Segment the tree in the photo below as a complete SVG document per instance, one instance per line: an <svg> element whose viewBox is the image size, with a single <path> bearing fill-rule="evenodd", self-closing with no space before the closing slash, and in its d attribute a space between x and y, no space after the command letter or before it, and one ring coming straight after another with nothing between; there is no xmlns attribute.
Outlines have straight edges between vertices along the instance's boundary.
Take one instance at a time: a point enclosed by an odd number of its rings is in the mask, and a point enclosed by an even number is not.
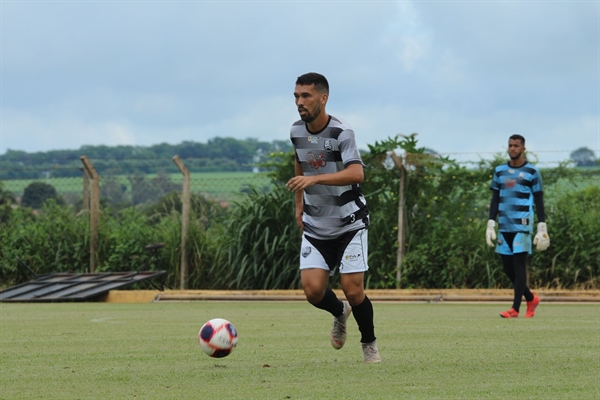
<svg viewBox="0 0 600 400"><path fill-rule="evenodd" d="M0 223L8 221L9 216L12 210L12 205L16 203L15 197L13 193L3 188L3 183L4 182L0 181Z"/></svg>
<svg viewBox="0 0 600 400"><path fill-rule="evenodd" d="M54 199L59 204L64 203L62 199L57 193L55 188L51 185L41 182L34 182L26 187L21 201L22 206L29 207L36 209L40 209L43 205L46 200L50 199Z"/></svg>
<svg viewBox="0 0 600 400"><path fill-rule="evenodd" d="M578 149L571 152L570 157L576 164L578 166L582 167L589 166L593 166L597 165L597 161L595 156L594 151L586 147L582 147Z"/></svg>

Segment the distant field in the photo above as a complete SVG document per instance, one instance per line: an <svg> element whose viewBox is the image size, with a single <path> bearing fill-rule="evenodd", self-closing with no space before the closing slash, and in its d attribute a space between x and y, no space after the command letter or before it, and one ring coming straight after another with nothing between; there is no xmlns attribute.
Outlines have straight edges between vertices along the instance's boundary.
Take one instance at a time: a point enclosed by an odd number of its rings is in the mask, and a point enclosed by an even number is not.
<svg viewBox="0 0 600 400"><path fill-rule="evenodd" d="M268 186L272 183L266 174L247 172L208 172L206 173L198 172L196 173L191 173L191 191L195 193L203 193L218 197L238 193L243 189L251 185L259 187ZM13 192L18 196L22 195L26 187L33 182L44 182L53 186L59 194L78 193L83 193L83 178L51 178L12 180L7 180L3 181L4 189ZM127 186L126 192L131 192L131 184L126 175L117 175L115 177L118 183ZM183 176L179 173L169 174L172 182L181 184L183 181ZM100 176L100 185L107 181L111 176ZM144 177L149 181L156 177L156 174L149 174Z"/></svg>
<svg viewBox="0 0 600 400"><path fill-rule="evenodd" d="M92 303L17 304L0 303L0 346L2 353L0 364L0 399L20 398L123 399L129 398L184 399L531 399L600 399L600 385L598 378L600 305L594 304L541 304L534 319L501 319L498 314L507 304L414 304L374 303L377 340L383 360L382 364L370 365L363 363L356 323L352 316L348 323L348 341L342 350L334 350L329 343L330 315L303 302L213 302L206 301L138 304ZM211 359L202 352L197 343L197 333L203 322L216 316L233 321L239 333L238 347L225 359Z"/></svg>

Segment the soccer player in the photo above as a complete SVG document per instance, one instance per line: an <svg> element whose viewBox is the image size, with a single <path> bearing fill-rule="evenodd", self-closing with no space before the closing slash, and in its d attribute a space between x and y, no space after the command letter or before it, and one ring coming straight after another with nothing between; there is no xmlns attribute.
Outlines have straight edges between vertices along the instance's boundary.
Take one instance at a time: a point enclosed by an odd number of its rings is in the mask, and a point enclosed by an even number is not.
<svg viewBox="0 0 600 400"><path fill-rule="evenodd" d="M499 314L504 318L518 318L523 295L527 302L526 318L532 318L541 299L526 286L526 268L527 254L531 254L532 246L531 236L533 232L534 218L533 208L534 204L538 219L537 231L533 243L539 251L545 251L549 246L550 242L546 227L541 174L535 166L527 162L525 155L525 138L520 135L511 135L508 144L509 163L496 167L491 184L492 196L486 233L486 242L490 247L494 247L496 217L498 217L498 236L495 251L501 255L503 269L513 284L514 290L514 296L512 308Z"/></svg>
<svg viewBox="0 0 600 400"><path fill-rule="evenodd" d="M346 324L351 311L359 327L364 358L367 363L381 362L374 332L374 314L372 304L364 291L364 273L368 270L367 257L367 229L369 225L369 215L366 203L359 186L364 177L362 160L356 144L354 132L349 125L337 118L327 114L326 109L329 93L329 84L325 77L316 73L307 73L297 78L294 94L295 102L301 119L292 125L290 135L296 153L295 176L286 183L288 190L295 192L296 220L302 232L300 255L301 282L307 301L316 307L332 314L334 318L331 334L331 344L336 349L342 349L347 336ZM328 286L329 279L339 267L342 289L347 300L342 302Z"/></svg>

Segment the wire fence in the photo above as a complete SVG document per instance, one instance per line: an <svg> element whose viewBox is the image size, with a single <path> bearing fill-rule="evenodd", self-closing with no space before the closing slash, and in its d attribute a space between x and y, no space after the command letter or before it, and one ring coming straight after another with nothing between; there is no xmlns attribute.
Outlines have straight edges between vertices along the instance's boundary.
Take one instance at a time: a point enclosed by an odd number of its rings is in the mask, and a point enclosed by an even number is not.
<svg viewBox="0 0 600 400"><path fill-rule="evenodd" d="M168 194L182 192L183 176L171 158L156 159L91 160L99 176L101 205L121 208L155 203ZM79 160L62 165L27 166L27 179L15 178L0 179L3 190L13 194L18 204L40 209L45 199L54 197L59 203L81 208L84 202L87 185L84 168ZM190 173L190 192L219 203L225 206L239 199L253 189L268 190L272 187L272 182L267 173L255 167L247 167L245 171L236 170L218 171L218 166L207 167L205 159L191 159L183 160ZM598 167L585 169L574 169L578 175L589 178L594 176L598 177ZM479 165L484 158L474 161L461 161L458 163L469 168ZM543 163L537 165L544 169L556 168L559 163ZM216 169L211 172L206 169Z"/></svg>
<svg viewBox="0 0 600 400"><path fill-rule="evenodd" d="M169 193L182 191L183 175L175 168L165 168L164 160L154 162L146 160L143 169L137 168L133 172L129 165L121 169L113 165L109 168L96 168L100 183L100 197L103 205L123 207L144 205L154 203ZM2 179L2 188L14 195L18 204L39 208L45 199L53 197L60 203L78 207L82 205L86 188L85 169L71 166L61 166L51 170L41 169L35 174L38 178L18 179ZM204 172L186 160L185 164L190 171L190 192L225 205L238 199L253 188L260 190L268 190L272 182L265 172L256 171ZM94 166L98 164L92 160Z"/></svg>

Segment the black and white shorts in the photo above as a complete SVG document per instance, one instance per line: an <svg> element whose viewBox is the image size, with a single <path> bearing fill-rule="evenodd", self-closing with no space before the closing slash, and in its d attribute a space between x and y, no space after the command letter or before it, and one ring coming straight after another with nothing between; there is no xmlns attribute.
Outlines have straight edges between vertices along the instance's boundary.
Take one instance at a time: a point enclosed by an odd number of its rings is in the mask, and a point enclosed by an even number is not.
<svg viewBox="0 0 600 400"><path fill-rule="evenodd" d="M330 271L331 276L339 265L340 274L351 273L364 272L368 270L368 232L365 228L360 230L346 233L335 239L327 240L317 239L303 235L300 254L300 269L308 269L317 268Z"/></svg>

